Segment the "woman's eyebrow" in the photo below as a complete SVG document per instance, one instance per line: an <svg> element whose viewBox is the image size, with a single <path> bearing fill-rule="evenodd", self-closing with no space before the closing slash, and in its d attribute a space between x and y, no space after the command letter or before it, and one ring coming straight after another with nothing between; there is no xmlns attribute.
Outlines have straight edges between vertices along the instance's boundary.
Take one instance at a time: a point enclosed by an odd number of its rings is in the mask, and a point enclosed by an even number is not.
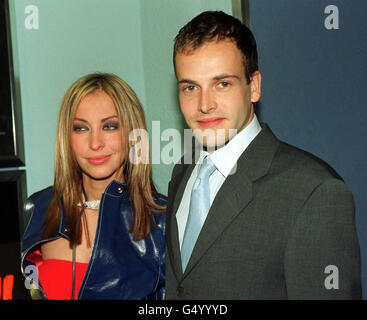
<svg viewBox="0 0 367 320"><path fill-rule="evenodd" d="M82 121L83 122L88 123L88 121L84 119L75 117L74 120Z"/></svg>
<svg viewBox="0 0 367 320"><path fill-rule="evenodd" d="M102 119L101 118L101 122L104 122L113 118L118 118L117 115L112 115L107 117L106 117ZM88 121L82 118L75 117L74 120L77 120L83 122L88 123Z"/></svg>
<svg viewBox="0 0 367 320"><path fill-rule="evenodd" d="M104 122L110 119L114 118L118 118L117 115L113 115L109 116L105 118L102 119L101 122Z"/></svg>

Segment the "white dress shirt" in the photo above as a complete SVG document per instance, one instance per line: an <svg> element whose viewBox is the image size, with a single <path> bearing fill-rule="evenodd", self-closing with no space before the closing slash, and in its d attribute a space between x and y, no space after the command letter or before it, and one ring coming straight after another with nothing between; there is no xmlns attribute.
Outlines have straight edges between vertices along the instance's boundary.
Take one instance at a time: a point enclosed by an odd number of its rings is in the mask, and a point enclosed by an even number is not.
<svg viewBox="0 0 367 320"><path fill-rule="evenodd" d="M198 174L203 159L208 155L216 167L216 169L209 179L210 189L210 203L211 205L217 193L228 175L235 173L237 161L241 155L252 141L262 129L255 114L254 117L248 126L246 127L230 140L226 145L210 154L203 150L201 150L199 159L188 181L179 207L176 216L178 227L180 249L181 247L188 217L190 205L191 193L193 186Z"/></svg>

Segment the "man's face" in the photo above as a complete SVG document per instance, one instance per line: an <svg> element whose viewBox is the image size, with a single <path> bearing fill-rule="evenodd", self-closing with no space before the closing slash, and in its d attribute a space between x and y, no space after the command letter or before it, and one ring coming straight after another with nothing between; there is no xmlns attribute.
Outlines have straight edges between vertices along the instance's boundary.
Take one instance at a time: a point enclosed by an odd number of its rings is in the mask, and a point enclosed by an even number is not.
<svg viewBox="0 0 367 320"><path fill-rule="evenodd" d="M249 124L253 117L253 103L258 101L260 97L261 74L257 71L253 74L251 82L247 85L243 62L242 53L231 40L205 43L194 51L177 53L175 61L181 111L189 127L194 130L195 135L203 145L209 148L222 145Z"/></svg>

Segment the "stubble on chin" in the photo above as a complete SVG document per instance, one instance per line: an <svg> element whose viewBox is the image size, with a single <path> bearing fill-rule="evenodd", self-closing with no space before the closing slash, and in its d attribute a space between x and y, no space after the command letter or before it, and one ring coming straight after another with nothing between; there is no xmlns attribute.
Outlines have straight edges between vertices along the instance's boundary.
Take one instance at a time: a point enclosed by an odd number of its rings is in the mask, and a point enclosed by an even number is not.
<svg viewBox="0 0 367 320"><path fill-rule="evenodd" d="M193 134L196 140L203 148L205 150L211 153L227 144L237 133L237 129L229 129L225 128L221 129L214 129L210 128L204 129L199 129L197 128L193 130Z"/></svg>

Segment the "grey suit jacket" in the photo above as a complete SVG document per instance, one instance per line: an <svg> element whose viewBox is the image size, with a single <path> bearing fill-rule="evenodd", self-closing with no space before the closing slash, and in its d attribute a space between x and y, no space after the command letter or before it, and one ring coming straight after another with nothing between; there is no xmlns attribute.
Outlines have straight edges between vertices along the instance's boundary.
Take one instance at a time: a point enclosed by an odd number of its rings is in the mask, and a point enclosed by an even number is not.
<svg viewBox="0 0 367 320"><path fill-rule="evenodd" d="M184 274L182 273L177 224L175 216L187 182L195 165L177 164L173 171L168 193L167 226L166 299L361 299L360 252L355 226L353 196L338 174L324 162L308 153L281 142L275 136L265 124L263 129L248 147L238 160L236 173L228 177L218 192L211 207Z"/></svg>

